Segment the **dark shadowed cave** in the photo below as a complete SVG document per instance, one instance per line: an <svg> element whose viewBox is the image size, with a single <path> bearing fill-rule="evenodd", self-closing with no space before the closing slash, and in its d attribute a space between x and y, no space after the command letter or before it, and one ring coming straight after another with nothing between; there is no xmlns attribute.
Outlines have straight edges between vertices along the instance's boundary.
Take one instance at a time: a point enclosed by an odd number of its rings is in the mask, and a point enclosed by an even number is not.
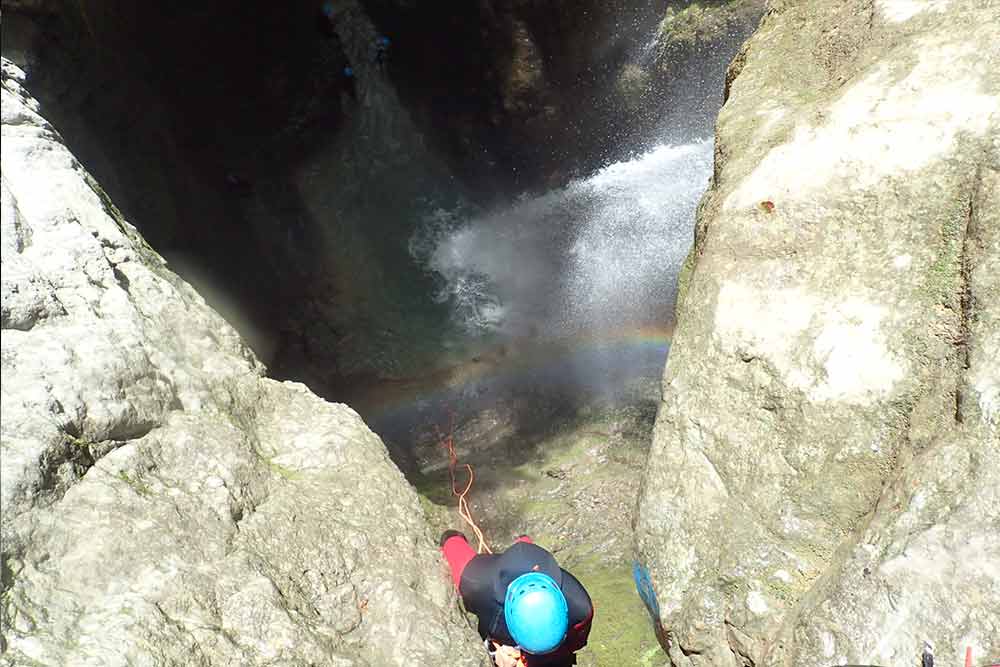
<svg viewBox="0 0 1000 667"><path fill-rule="evenodd" d="M154 248L244 334L275 376L300 379L328 398L346 399L361 384L412 377L473 355L463 345L446 353L452 304L436 299L443 277L413 259L412 238L428 210L490 211L524 193L543 193L664 141L709 136L725 64L752 20L704 43L695 42L666 60L656 44L658 19L667 3L644 0L575 3L493 2L424 5L408 2L218 2L192 8L169 3L82 0L74 3L12 2L3 4L3 52L24 66L32 91L75 153ZM385 65L374 64L373 36L392 36ZM644 68L641 89L623 89L627 67Z"/></svg>

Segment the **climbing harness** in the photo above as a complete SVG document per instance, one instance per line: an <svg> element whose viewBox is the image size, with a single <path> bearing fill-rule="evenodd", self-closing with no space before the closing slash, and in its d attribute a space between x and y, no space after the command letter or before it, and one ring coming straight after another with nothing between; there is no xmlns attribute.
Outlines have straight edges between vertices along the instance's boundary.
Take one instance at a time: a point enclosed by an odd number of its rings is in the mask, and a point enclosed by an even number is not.
<svg viewBox="0 0 1000 667"><path fill-rule="evenodd" d="M477 553L493 553L486 543L483 533L472 516L467 497L475 479L474 467L466 463L460 464L454 447L454 416L452 416L451 424L447 436L441 435L442 443L447 452L449 461L448 466L452 494L458 498L458 511L463 520L470 526L478 541ZM456 468L460 465L468 471L468 481L463 490L459 491L456 485Z"/></svg>

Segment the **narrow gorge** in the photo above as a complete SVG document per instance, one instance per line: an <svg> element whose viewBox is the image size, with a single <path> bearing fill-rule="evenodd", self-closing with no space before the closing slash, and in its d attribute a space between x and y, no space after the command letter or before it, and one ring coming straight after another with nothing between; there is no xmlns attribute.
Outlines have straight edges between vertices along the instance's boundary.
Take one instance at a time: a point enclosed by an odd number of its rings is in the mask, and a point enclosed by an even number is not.
<svg viewBox="0 0 1000 667"><path fill-rule="evenodd" d="M735 667L986 667L1000 662L1000 33L1000 6L991 0L682 0L411 2L396 0L178 3L113 0L2 0L2 439L0 443L0 666L119 665L491 665L437 545L443 530L464 530L453 489L472 465L470 508L494 550L528 534L587 588L596 614L578 666Z"/></svg>

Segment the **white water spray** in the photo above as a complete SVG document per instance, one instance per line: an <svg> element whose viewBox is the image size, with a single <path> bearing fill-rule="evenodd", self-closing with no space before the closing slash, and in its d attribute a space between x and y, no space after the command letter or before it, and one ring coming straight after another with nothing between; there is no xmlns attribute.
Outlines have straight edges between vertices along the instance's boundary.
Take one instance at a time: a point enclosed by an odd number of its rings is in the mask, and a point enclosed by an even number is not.
<svg viewBox="0 0 1000 667"><path fill-rule="evenodd" d="M669 322L675 294L677 273L692 242L695 208L710 179L712 160L710 139L682 145L662 145L639 157L613 165L542 196L522 199L505 209L462 221L459 215L437 212L410 244L415 257L445 278L438 298L451 302L454 316L470 333L494 332L514 336L562 337L612 327Z"/></svg>

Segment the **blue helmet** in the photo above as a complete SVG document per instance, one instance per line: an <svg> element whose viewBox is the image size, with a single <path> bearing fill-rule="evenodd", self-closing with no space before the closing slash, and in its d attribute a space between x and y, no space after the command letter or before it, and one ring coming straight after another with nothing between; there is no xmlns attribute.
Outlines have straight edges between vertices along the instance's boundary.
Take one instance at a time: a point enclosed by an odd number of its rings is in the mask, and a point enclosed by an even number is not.
<svg viewBox="0 0 1000 667"><path fill-rule="evenodd" d="M516 578L508 585L504 605L504 611L507 628L515 642L527 653L536 654L544 654L555 650L563 641L567 633L569 625L568 604L560 588L553 578L540 572L529 572Z"/></svg>

